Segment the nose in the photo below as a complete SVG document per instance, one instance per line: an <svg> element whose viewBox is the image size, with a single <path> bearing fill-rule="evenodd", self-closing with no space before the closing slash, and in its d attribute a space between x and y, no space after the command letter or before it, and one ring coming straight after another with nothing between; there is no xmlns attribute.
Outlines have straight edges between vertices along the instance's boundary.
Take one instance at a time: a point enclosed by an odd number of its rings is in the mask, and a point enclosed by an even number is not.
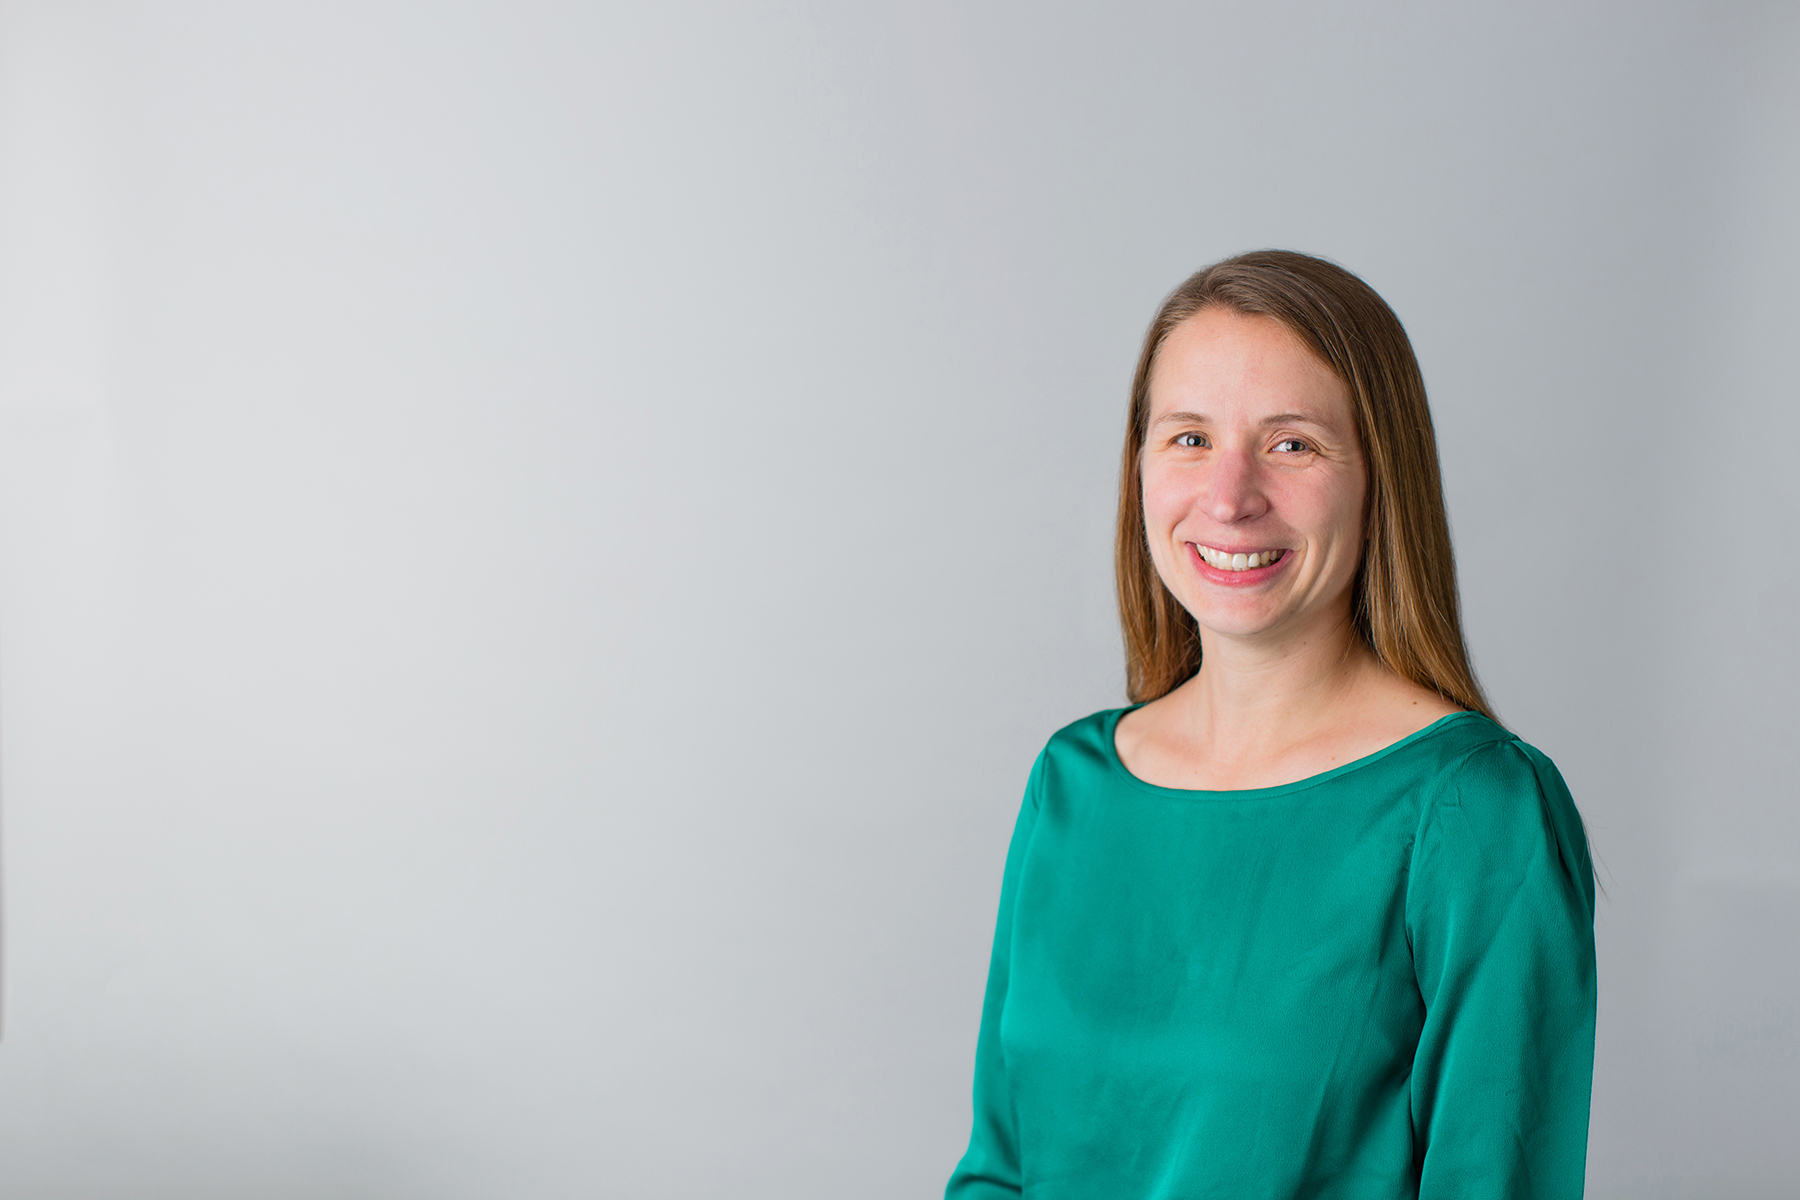
<svg viewBox="0 0 1800 1200"><path fill-rule="evenodd" d="M1263 490L1253 455L1247 451L1232 451L1218 455L1208 476L1208 485L1202 500L1203 507L1209 517L1220 524L1230 524L1258 517L1268 512L1269 504Z"/></svg>

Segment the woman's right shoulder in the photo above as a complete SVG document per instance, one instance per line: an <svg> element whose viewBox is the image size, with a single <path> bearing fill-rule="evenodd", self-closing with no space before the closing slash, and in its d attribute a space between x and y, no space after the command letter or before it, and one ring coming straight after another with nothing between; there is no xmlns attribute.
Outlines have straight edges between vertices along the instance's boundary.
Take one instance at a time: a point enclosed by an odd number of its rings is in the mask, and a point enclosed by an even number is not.
<svg viewBox="0 0 1800 1200"><path fill-rule="evenodd" d="M1118 720L1135 706L1097 710L1057 729L1045 743L1032 768L1029 793L1038 796L1044 787L1079 780L1091 781L1111 774L1116 757L1112 741Z"/></svg>
<svg viewBox="0 0 1800 1200"><path fill-rule="evenodd" d="M1098 746L1103 747L1112 736L1121 718L1141 706L1126 706L1099 710L1071 722L1056 730L1047 741L1043 753L1047 755L1059 752L1087 752Z"/></svg>

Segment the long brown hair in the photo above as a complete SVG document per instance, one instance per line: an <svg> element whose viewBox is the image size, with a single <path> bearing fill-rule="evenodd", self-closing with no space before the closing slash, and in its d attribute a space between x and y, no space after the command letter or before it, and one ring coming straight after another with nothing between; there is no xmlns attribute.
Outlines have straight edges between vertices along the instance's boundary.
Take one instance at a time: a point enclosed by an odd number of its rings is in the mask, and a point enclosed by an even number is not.
<svg viewBox="0 0 1800 1200"><path fill-rule="evenodd" d="M1134 377L1122 460L1115 556L1117 593L1125 645L1128 696L1136 704L1161 697L1192 677L1202 664L1198 626L1158 577L1146 540L1140 468L1150 409L1149 381L1158 351L1171 330L1203 309L1217 307L1278 320L1328 365L1349 390L1369 477L1363 560L1353 585L1352 610L1355 628L1384 666L1466 709L1493 716L1471 668L1461 627L1456 576L1434 435L1422 377L1404 327L1385 302L1361 279L1331 262L1290 251L1263 250L1232 257L1196 272L1167 298L1149 327Z"/></svg>

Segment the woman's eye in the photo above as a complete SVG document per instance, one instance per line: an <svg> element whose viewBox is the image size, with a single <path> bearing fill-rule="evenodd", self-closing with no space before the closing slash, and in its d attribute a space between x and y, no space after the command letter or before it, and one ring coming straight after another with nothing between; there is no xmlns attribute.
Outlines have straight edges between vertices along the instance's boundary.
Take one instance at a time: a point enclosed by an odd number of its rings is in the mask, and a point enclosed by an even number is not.
<svg viewBox="0 0 1800 1200"><path fill-rule="evenodd" d="M1298 439L1286 439L1276 444L1276 450L1288 453L1300 453L1308 451L1311 447L1306 443Z"/></svg>
<svg viewBox="0 0 1800 1200"><path fill-rule="evenodd" d="M1205 446L1205 437L1196 433L1186 433L1176 436L1176 444L1185 448L1200 448Z"/></svg>

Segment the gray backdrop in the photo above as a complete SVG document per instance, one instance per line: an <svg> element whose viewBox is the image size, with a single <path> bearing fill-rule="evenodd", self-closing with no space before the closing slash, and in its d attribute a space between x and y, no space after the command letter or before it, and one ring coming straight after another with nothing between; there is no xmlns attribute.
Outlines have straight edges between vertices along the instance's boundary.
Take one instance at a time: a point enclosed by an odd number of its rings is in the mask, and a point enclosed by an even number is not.
<svg viewBox="0 0 1800 1200"><path fill-rule="evenodd" d="M1795 296L1800 270L1800 23L1791 4L1110 3L259 3L7 3L0 11L0 698L5 813L6 1035L0 1046L0 1193L8 1198L917 1197L936 1193L965 1142L971 1055L1004 846L1030 759L1054 727L1122 699L1108 544L1125 386L1141 330L1165 290L1206 260L1269 244L1328 254L1366 275L1410 326L1436 408L1474 654L1504 718L1558 761L1587 817L1606 889L1590 1196L1791 1197L1800 1180L1800 877Z"/></svg>

